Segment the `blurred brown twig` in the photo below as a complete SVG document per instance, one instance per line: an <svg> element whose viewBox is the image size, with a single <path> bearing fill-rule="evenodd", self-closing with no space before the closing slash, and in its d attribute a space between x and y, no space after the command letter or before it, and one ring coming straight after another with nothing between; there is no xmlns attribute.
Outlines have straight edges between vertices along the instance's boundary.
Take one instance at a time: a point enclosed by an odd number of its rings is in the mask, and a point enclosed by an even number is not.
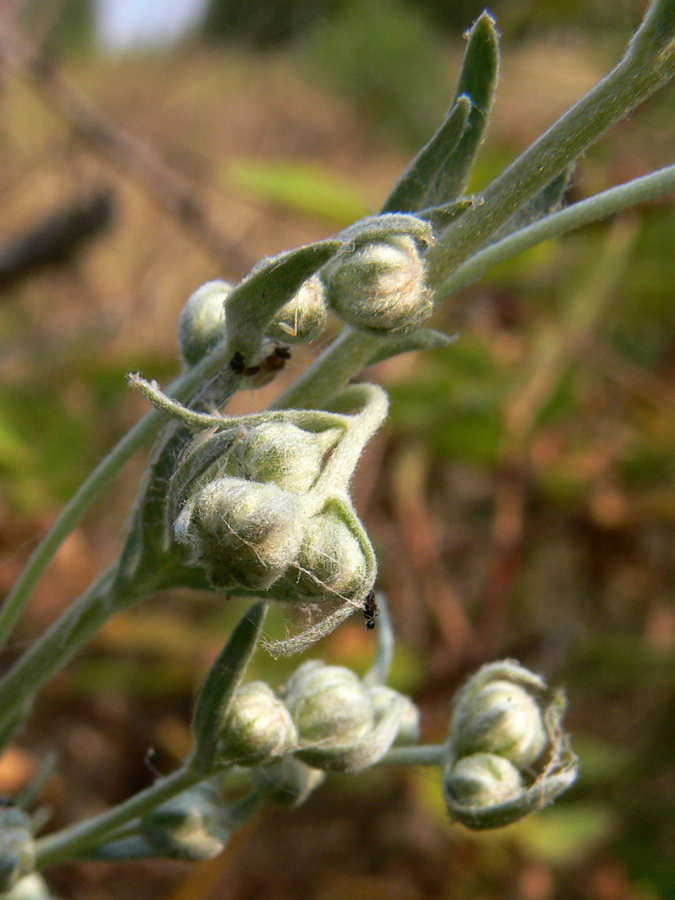
<svg viewBox="0 0 675 900"><path fill-rule="evenodd" d="M154 201L171 214L177 222L230 271L237 276L245 274L251 267L251 262L236 243L224 235L214 223L208 210L186 179L171 168L150 148L112 121L69 81L46 55L26 41L6 19L0 18L0 65L7 67L39 89L49 100L52 105L69 123L76 133L138 183Z"/></svg>

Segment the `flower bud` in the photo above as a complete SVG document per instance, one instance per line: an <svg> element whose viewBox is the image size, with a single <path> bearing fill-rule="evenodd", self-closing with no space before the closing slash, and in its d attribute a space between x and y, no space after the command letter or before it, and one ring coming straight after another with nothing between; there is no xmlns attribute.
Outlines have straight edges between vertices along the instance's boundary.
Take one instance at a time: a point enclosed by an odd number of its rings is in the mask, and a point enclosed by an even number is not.
<svg viewBox="0 0 675 900"><path fill-rule="evenodd" d="M410 745L418 742L420 735L420 718L419 711L415 703L408 697L399 694L391 688L381 685L376 685L368 688L373 704L376 718L383 714L394 697L399 698L401 703L401 709L400 720L395 740L393 745L400 746Z"/></svg>
<svg viewBox="0 0 675 900"><path fill-rule="evenodd" d="M379 334L401 335L419 328L433 311L433 303L426 279L426 268L415 240L407 234L393 234L384 239L378 239L338 254L322 268L328 304L337 316L355 328Z"/></svg>
<svg viewBox="0 0 675 900"><path fill-rule="evenodd" d="M452 746L457 757L480 753L495 754L509 760L519 768L524 769L537 761L547 744L547 737L539 705L533 696L520 685L501 679L496 679L488 684L457 707L452 722Z"/></svg>
<svg viewBox="0 0 675 900"><path fill-rule="evenodd" d="M500 756L488 753L478 753L461 758L449 768L444 777L444 793L449 796L449 803L459 804L463 807L485 809L498 806L522 793L523 783L519 771L512 763Z"/></svg>
<svg viewBox="0 0 675 900"><path fill-rule="evenodd" d="M243 476L259 482L271 482L287 491L303 493L311 488L320 474L324 455L324 446L317 436L290 423L270 421L251 429L236 447L236 454Z"/></svg>
<svg viewBox="0 0 675 900"><path fill-rule="evenodd" d="M289 807L300 806L307 798L326 778L325 772L311 767L292 756L287 756L278 762L256 769L254 775L255 784L257 789L265 794L266 798L272 802Z"/></svg>
<svg viewBox="0 0 675 900"><path fill-rule="evenodd" d="M141 832L151 846L167 857L190 861L196 861L212 859L221 853L229 839L229 832L224 823L225 818L219 794L211 784L201 784L180 794L146 814L141 820Z"/></svg>
<svg viewBox="0 0 675 900"><path fill-rule="evenodd" d="M301 749L295 754L300 760L318 768L345 771L357 771L374 764L389 750L397 734L403 707L402 698L394 692L382 704L378 713L368 691L353 672L343 667L327 666L316 660L302 665L290 680L284 693L284 699L297 727Z"/></svg>
<svg viewBox="0 0 675 900"><path fill-rule="evenodd" d="M16 885L22 877L32 872L35 860L35 848L32 833L30 817L17 806L10 805L0 808L0 891L8 891Z"/></svg>
<svg viewBox="0 0 675 900"><path fill-rule="evenodd" d="M551 803L574 783L578 770L578 761L561 726L566 704L563 692L549 690L541 678L511 660L485 665L470 679L458 695L449 731L447 768L444 784L445 797L450 817L473 829L497 828L510 824Z"/></svg>
<svg viewBox="0 0 675 900"><path fill-rule="evenodd" d="M365 555L360 542L346 521L333 508L310 518L307 522L304 537L294 564L290 569L287 576L299 598L308 602L315 602L319 599L350 598L363 593L368 569Z"/></svg>
<svg viewBox="0 0 675 900"><path fill-rule="evenodd" d="M235 695L220 738L219 747L219 757L246 766L262 764L292 752L298 745L298 735L290 713L266 683L259 681L244 685Z"/></svg>
<svg viewBox="0 0 675 900"><path fill-rule="evenodd" d="M182 358L187 366L194 366L224 338L226 333L225 318L225 301L234 288L227 281L215 280L206 283L191 295L181 313L178 329L179 342Z"/></svg>
<svg viewBox="0 0 675 900"><path fill-rule="evenodd" d="M263 484L236 478L221 478L210 483L188 502L174 524L175 538L191 546L193 560L204 568L212 584L221 588L243 587L252 590L266 590L281 576L296 559L300 548L306 518L299 498L272 484Z"/></svg>
<svg viewBox="0 0 675 900"><path fill-rule="evenodd" d="M309 661L301 666L290 679L283 693L285 703L296 725L302 746L315 745L324 746L328 742L342 745L359 741L372 727L374 712L372 701L355 673L344 667L326 665L320 661Z"/></svg>
<svg viewBox="0 0 675 900"><path fill-rule="evenodd" d="M317 339L326 327L327 317L324 286L319 276L313 276L305 281L294 296L279 310L267 329L267 336L273 340L289 343L308 343Z"/></svg>

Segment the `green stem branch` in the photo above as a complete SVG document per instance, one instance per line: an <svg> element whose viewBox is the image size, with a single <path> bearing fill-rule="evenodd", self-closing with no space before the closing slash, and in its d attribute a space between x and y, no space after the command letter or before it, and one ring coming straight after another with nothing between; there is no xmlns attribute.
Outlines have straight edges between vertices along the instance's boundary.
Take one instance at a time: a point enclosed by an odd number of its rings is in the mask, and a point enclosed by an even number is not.
<svg viewBox="0 0 675 900"><path fill-rule="evenodd" d="M36 868L41 869L79 855L108 840L110 836L118 832L121 827L152 810L160 804L193 786L203 780L203 775L188 768L184 767L110 810L96 817L38 840L36 844Z"/></svg>
<svg viewBox="0 0 675 900"><path fill-rule="evenodd" d="M405 747L394 747L379 761L378 765L415 766L442 766L448 754L448 747L446 743L437 745L420 745Z"/></svg>
<svg viewBox="0 0 675 900"><path fill-rule="evenodd" d="M477 279L495 266L512 258L544 241L554 238L637 205L659 198L675 190L675 164L627 183L610 189L555 213L515 233L477 253L460 266L452 275L441 281L436 290L435 301L439 303Z"/></svg>
<svg viewBox="0 0 675 900"><path fill-rule="evenodd" d="M675 5L672 0L658 0L653 4L620 63L522 154L488 187L475 206L448 226L429 254L429 277L432 285L436 286L482 246L499 227L610 128L627 115L675 74Z"/></svg>

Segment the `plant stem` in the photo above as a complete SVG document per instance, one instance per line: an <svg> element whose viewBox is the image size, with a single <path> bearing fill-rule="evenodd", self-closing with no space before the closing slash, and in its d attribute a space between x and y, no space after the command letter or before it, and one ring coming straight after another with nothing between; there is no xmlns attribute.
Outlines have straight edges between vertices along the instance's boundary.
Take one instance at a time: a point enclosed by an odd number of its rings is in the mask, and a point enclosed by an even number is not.
<svg viewBox="0 0 675 900"><path fill-rule="evenodd" d="M368 365L373 354L387 339L345 327L328 349L282 394L270 404L269 409L302 408L311 408L319 406L336 393L356 374Z"/></svg>
<svg viewBox="0 0 675 900"><path fill-rule="evenodd" d="M473 209L469 210L448 226L437 244L429 251L429 278L432 285L437 285L482 246L499 227L613 125L625 117L675 73L674 14L675 5L672 0L658 0L653 4L620 63L508 167L486 190Z"/></svg>
<svg viewBox="0 0 675 900"><path fill-rule="evenodd" d="M108 837L118 831L124 825L152 810L161 803L186 790L203 780L203 775L184 767L157 782L150 787L103 814L36 841L36 868L40 869L81 854L106 841Z"/></svg>
<svg viewBox="0 0 675 900"><path fill-rule="evenodd" d="M160 584L158 575L157 585L152 584L148 578L131 588L116 584L117 567L113 566L100 577L18 661L0 682L0 734L5 732L4 724L14 717L48 680L71 659L80 647L114 614L126 608Z"/></svg>
<svg viewBox="0 0 675 900"><path fill-rule="evenodd" d="M394 747L379 761L378 765L432 766L442 766L448 754L448 747L446 743L436 745L420 745L405 747Z"/></svg>
<svg viewBox="0 0 675 900"><path fill-rule="evenodd" d="M456 269L454 273L440 283L436 289L435 302L439 303L477 279L495 266L545 241L634 206L663 196L675 190L675 164L603 192L548 216L513 234L477 253Z"/></svg>
<svg viewBox="0 0 675 900"><path fill-rule="evenodd" d="M157 410L152 410L125 435L82 484L65 507L37 549L0 609L0 648L4 645L36 586L64 540L72 532L96 498L108 487L126 464L145 443L155 436L166 422L166 417ZM167 395L177 399L186 399L194 389L214 376L224 365L229 358L230 349L226 341L222 343L202 361L174 381L167 390ZM237 381L232 378L231 393L236 390Z"/></svg>

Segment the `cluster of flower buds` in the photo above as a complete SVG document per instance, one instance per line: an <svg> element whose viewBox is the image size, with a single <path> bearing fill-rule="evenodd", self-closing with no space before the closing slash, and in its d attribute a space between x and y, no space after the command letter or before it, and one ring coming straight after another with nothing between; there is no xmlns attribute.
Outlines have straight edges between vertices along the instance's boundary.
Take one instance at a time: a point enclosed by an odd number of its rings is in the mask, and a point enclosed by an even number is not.
<svg viewBox="0 0 675 900"><path fill-rule="evenodd" d="M475 674L458 694L449 730L448 751L444 777L444 793L450 817L474 829L494 828L509 824L550 803L574 782L577 772L577 762L560 727L565 705L563 694L550 692L541 678L514 661L487 664Z"/></svg>
<svg viewBox="0 0 675 900"><path fill-rule="evenodd" d="M297 806L322 780L315 770L359 771L378 762L394 743L407 744L416 742L419 735L418 710L410 699L385 686L366 684L352 671L344 667L326 665L320 661L309 661L298 667L278 698L262 681L249 683L237 691L220 737L219 752L221 758L245 766L264 765L259 786L279 802Z"/></svg>
<svg viewBox="0 0 675 900"><path fill-rule="evenodd" d="M355 328L383 336L408 334L421 326L433 311L432 293L428 285L425 256L434 239L432 226L427 220L412 215L399 213L368 217L349 227L338 236L340 248L319 271L304 281L294 295L277 310L264 329L267 340L295 344L308 343L317 339L326 327L328 310ZM236 289L228 282L216 280L203 285L191 295L181 314L178 331L181 354L186 367L194 366L220 342L227 337L227 301Z"/></svg>
<svg viewBox="0 0 675 900"><path fill-rule="evenodd" d="M259 593L286 601L362 605L376 578L375 554L348 496L348 484L365 443L383 421L387 407L386 395L380 388L364 384L349 387L333 400L339 412L310 410L267 413L235 419L214 419L220 427L197 436L187 448L171 479L166 504L167 528L171 528L176 541L189 549L190 563L202 567L213 587Z"/></svg>

